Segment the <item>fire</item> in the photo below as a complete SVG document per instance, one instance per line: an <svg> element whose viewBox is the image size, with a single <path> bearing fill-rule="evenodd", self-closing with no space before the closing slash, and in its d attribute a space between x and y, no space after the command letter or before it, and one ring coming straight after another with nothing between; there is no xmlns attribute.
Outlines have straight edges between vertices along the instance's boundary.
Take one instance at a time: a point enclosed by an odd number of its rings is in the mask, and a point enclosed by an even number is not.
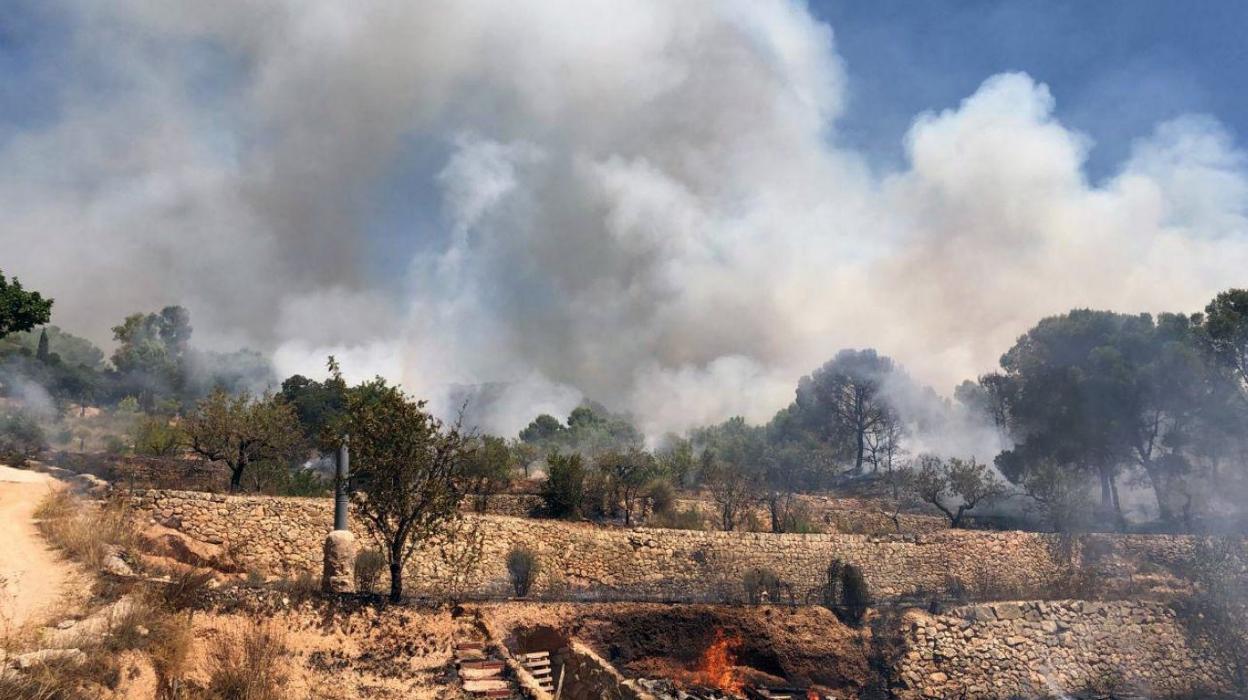
<svg viewBox="0 0 1248 700"><path fill-rule="evenodd" d="M821 700L819 693L812 689L807 689L807 700Z"/></svg>
<svg viewBox="0 0 1248 700"><path fill-rule="evenodd" d="M737 636L726 637L721 630L717 630L713 641L703 653L699 661L695 677L697 683L716 688L728 693L738 695L743 691L744 683L737 673L735 652L742 645L742 640Z"/></svg>

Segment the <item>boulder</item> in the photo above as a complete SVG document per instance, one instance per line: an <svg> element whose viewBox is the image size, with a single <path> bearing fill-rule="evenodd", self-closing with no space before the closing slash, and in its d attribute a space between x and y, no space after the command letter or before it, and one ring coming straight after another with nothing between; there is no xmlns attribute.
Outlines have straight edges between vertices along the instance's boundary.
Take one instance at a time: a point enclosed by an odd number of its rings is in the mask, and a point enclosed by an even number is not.
<svg viewBox="0 0 1248 700"><path fill-rule="evenodd" d="M349 593L355 591L354 565L357 552L356 540L351 532L346 530L333 530L326 539L324 545L324 564L322 582L322 589L327 593Z"/></svg>

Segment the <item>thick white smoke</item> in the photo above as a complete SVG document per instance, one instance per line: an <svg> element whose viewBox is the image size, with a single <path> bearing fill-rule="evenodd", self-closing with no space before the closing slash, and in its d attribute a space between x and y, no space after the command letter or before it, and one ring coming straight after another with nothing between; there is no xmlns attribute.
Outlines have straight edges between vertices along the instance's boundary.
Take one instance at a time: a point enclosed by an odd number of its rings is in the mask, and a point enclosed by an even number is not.
<svg viewBox="0 0 1248 700"><path fill-rule="evenodd" d="M139 0L105 4L67 0L61 8L76 29L73 52L110 78L110 90L64 85L58 118L0 143L0 238L6 270L57 297L58 323L99 337L127 311L181 301L191 307L200 336L272 348L280 370L315 373L334 352L354 377L382 372L449 412L467 384L505 382L482 427L512 433L540 408L566 412L583 394L636 414L651 433L742 414L761 420L791 399L796 380L846 346L875 346L942 391L989 368L1020 333L1042 316L1080 305L1128 310L1197 309L1217 290L1237 283L1248 259L1244 157L1212 118L1189 117L1161 124L1109 181L1089 183L1082 169L1089 142L1054 119L1050 91L1022 73L993 76L954 110L917 116L907 139L908 168L878 175L837 139L836 123L854 67L841 65L830 28L815 21L799 2L372 2L200 3L189 8ZM403 227L404 244L371 255L383 197L396 190L433 211ZM402 280L378 279L376 260L401 254Z"/></svg>

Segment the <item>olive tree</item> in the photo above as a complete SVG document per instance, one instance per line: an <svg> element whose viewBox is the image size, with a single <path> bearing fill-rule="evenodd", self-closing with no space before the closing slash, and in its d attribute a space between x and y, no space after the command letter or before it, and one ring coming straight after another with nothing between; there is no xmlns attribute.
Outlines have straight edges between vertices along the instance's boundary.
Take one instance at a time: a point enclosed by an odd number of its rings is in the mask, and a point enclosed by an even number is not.
<svg viewBox="0 0 1248 700"><path fill-rule="evenodd" d="M931 455L925 455L918 458L918 463L908 481L910 487L917 498L936 507L949 519L951 527L957 528L962 525L965 514L981 503L993 500L1005 494L1008 487L987 466L972 459L966 460L955 458L944 460Z"/></svg>
<svg viewBox="0 0 1248 700"><path fill-rule="evenodd" d="M389 567L391 601L400 602L403 592L402 570L421 543L449 534L460 516L458 506L465 491L465 475L472 449L473 436L463 434L458 424L445 425L426 410L426 402L410 399L402 390L378 378L348 390L345 429L349 431L353 474L357 485L351 496L354 508L367 530L381 545Z"/></svg>
<svg viewBox="0 0 1248 700"><path fill-rule="evenodd" d="M295 458L303 443L300 427L294 411L285 401L268 394L255 397L245 391L233 396L218 388L198 403L182 424L191 450L206 460L225 464L231 471L230 487L233 492L239 490L245 470L250 464L268 460L286 463Z"/></svg>

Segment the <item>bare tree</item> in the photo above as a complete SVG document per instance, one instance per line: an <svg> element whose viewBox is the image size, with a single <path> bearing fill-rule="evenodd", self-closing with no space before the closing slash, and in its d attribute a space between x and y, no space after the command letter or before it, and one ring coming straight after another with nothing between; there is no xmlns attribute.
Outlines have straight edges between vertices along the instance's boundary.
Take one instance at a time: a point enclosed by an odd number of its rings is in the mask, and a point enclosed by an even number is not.
<svg viewBox="0 0 1248 700"><path fill-rule="evenodd" d="M715 458L711 451L703 452L702 463L702 470L705 482L719 511L722 530L733 531L744 516L749 507L757 500L757 482L743 467Z"/></svg>

